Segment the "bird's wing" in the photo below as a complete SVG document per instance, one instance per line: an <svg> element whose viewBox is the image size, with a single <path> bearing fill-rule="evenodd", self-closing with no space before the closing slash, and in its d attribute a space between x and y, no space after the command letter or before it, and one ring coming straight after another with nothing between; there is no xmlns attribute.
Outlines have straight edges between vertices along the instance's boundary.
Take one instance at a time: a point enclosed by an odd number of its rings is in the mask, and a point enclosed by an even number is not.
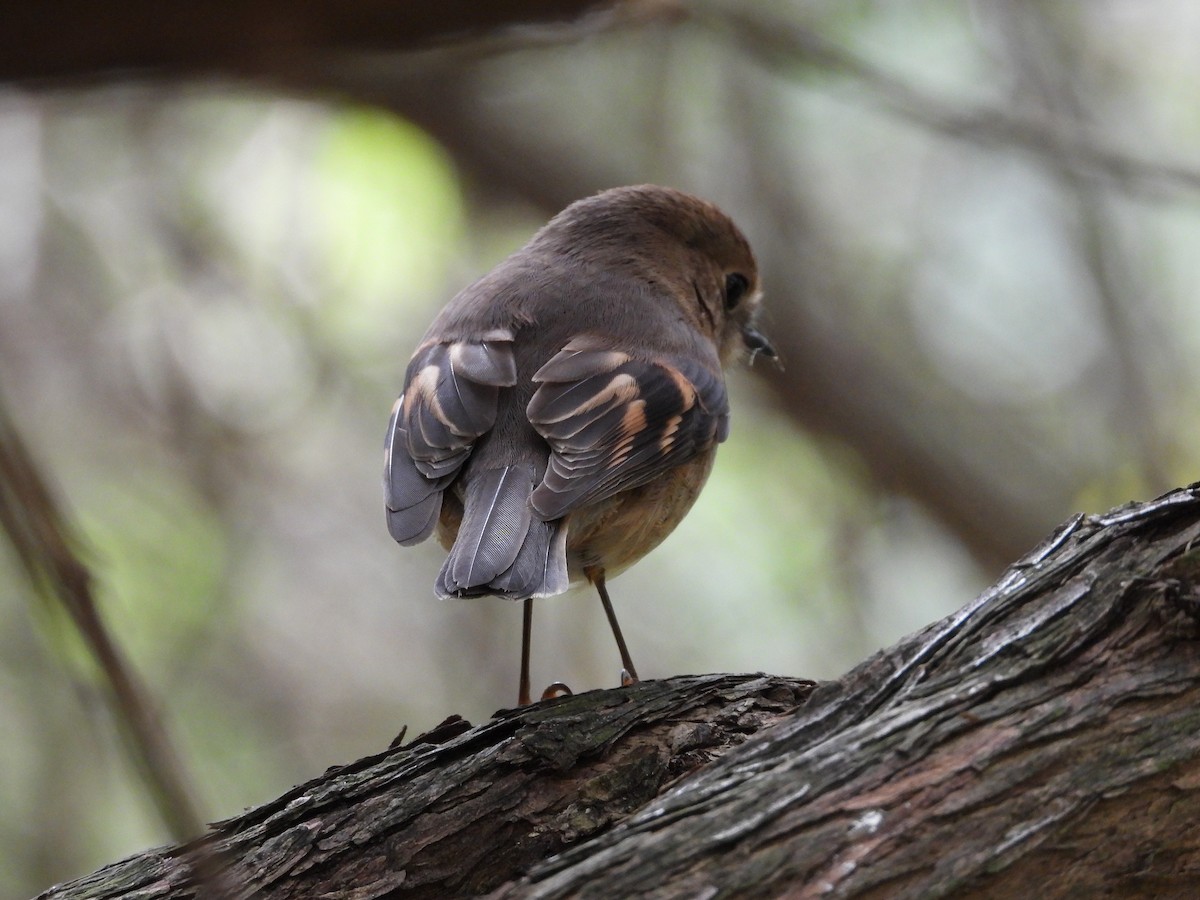
<svg viewBox="0 0 1200 900"><path fill-rule="evenodd" d="M534 513L545 522L559 518L571 511L649 482L670 469L692 459L724 440L728 432L728 400L715 353L711 367L676 355L645 360L605 346L593 337L574 338L536 373L533 380L539 385L526 410L530 422L549 444L552 451L544 479L530 498Z"/></svg>
<svg viewBox="0 0 1200 900"><path fill-rule="evenodd" d="M441 507L441 492L455 477L472 451L475 441L495 424L500 389L517 383L511 331L499 328L474 338L451 341L428 341L415 352L407 371L404 391L394 406L386 440L384 482L389 530L395 540L406 545L423 541L435 527Z"/></svg>

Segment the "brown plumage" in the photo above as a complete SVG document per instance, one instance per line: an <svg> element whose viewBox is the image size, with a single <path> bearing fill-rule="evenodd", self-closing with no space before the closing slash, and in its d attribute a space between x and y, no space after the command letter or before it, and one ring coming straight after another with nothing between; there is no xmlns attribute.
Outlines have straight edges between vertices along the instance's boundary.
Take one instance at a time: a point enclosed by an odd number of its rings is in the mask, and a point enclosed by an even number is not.
<svg viewBox="0 0 1200 900"><path fill-rule="evenodd" d="M674 190L649 185L613 189L572 204L493 271L458 294L434 320L408 366L403 393L394 407L384 456L388 530L404 546L422 541L435 530L449 553L435 588L440 597L494 595L526 601L521 702L527 702L530 599L562 593L575 580L596 583L631 679L636 677L607 596L604 578L630 566L662 541L689 510L710 472L716 447L728 434L728 405L722 367L747 353L775 353L753 326L759 303L758 272L750 246L731 220L711 204Z"/></svg>

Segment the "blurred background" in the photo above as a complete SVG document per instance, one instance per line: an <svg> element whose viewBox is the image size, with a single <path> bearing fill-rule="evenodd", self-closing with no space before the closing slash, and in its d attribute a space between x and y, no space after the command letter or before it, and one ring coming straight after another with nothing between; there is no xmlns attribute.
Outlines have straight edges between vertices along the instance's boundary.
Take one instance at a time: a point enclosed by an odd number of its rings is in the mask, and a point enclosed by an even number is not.
<svg viewBox="0 0 1200 900"><path fill-rule="evenodd" d="M431 586L444 554L434 543L399 549L385 533L380 483L384 427L410 354L436 310L572 200L618 183L662 182L711 198L738 220L760 256L766 289L764 328L785 361L732 374L733 432L693 513L661 548L610 586L642 677L748 670L824 679L962 605L1074 510L1099 511L1200 478L1194 449L1200 439L1200 6L1181 0L1062 2L730 2L597 4L495 3L496 21L424 32L394 20L371 29L369 2L353 29L312 28L313 4L297 4L296 23L264 15L251 26L176 23L175 45L119 14L60 43L32 3L9 35L0 89L0 398L78 526L107 621L155 694L212 819L233 815L335 765L382 749L407 724L410 737L455 712L477 723L515 700L521 606L496 600L435 601ZM167 839L105 710L97 682L63 616L44 603L4 545L0 571L0 896L22 896ZM534 624L534 687L562 678L578 690L615 686L620 665L594 593L581 589L538 606Z"/></svg>

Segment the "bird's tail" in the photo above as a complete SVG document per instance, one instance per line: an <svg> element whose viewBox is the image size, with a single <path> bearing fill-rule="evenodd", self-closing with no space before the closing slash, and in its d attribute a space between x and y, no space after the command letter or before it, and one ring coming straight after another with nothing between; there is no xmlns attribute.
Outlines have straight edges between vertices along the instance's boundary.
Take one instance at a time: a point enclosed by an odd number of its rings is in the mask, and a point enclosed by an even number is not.
<svg viewBox="0 0 1200 900"><path fill-rule="evenodd" d="M535 484L536 473L533 466L522 464L473 472L467 485L463 516L456 540L437 579L436 590L441 597L496 595L512 599L548 596L564 592L569 584L565 554L566 524L562 520L544 522L533 516L529 500Z"/></svg>

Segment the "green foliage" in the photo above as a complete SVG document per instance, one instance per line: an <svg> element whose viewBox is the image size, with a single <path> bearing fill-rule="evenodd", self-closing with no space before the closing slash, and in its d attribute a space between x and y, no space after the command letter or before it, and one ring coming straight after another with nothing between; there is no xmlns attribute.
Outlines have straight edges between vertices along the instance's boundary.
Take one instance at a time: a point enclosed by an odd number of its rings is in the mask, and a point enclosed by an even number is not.
<svg viewBox="0 0 1200 900"><path fill-rule="evenodd" d="M381 337L392 333L386 325L403 303L438 304L436 291L463 227L461 203L456 177L444 153L423 131L385 111L359 107L332 114L319 143L314 161L311 215L318 231L314 238L314 249L323 255L325 288L329 292L318 313L321 327L354 354L379 345Z"/></svg>

